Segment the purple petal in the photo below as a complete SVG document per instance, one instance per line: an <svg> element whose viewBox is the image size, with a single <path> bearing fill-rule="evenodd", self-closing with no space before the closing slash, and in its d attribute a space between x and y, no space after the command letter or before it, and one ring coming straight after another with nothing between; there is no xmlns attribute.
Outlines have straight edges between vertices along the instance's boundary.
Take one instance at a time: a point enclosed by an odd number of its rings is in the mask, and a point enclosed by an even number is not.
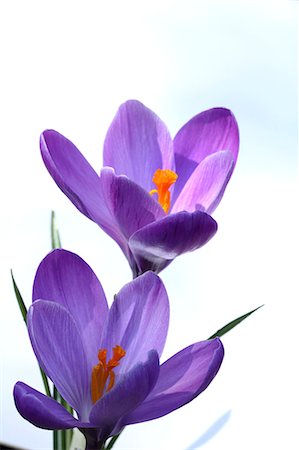
<svg viewBox="0 0 299 450"><path fill-rule="evenodd" d="M114 168L117 175L125 175L148 191L155 187L152 182L153 175L157 169L169 169L174 170L174 159L173 154L172 141L168 131L164 123L153 112L138 101L131 100L121 105L107 133L104 146L104 166L110 166Z"/></svg>
<svg viewBox="0 0 299 450"><path fill-rule="evenodd" d="M42 133L40 140L41 153L45 164L49 172L58 186L81 212L96 223L115 240L116 240L125 253L127 250L126 241L123 241L117 226L114 222L108 209L103 195L99 176L97 174L72 142L54 130L47 130Z"/></svg>
<svg viewBox="0 0 299 450"><path fill-rule="evenodd" d="M76 419L63 407L59 403L34 389L22 382L17 382L14 388L14 396L16 407L21 416L36 426L41 428L54 430L55 429L68 429L81 426L86 426L86 424L81 423Z"/></svg>
<svg viewBox="0 0 299 450"><path fill-rule="evenodd" d="M169 303L167 293L163 284L159 277L151 272L147 272L129 283L123 287L116 297L109 312L108 322L103 337L102 348L106 348L110 352L115 345L121 345L126 352L126 356L122 359L118 368L118 373L124 373L138 362L142 362L146 360L149 350L155 349L160 357L163 350L167 335L169 320Z"/></svg>
<svg viewBox="0 0 299 450"><path fill-rule="evenodd" d="M239 135L238 126L235 118L230 110L223 108L215 108L203 112L197 115L184 125L177 134L174 140L174 149L176 165L176 171L178 174L178 179L175 185L173 197L174 202L192 173L200 162L209 155L222 150L228 150L232 153L235 164L237 159L239 146Z"/></svg>
<svg viewBox="0 0 299 450"><path fill-rule="evenodd" d="M200 342L192 345L184 349L165 362L160 368L160 372L158 380L153 390L142 404L124 420L124 424L128 424L146 421L163 416L191 401L206 389L216 375L221 365L223 359L224 353L223 345L218 338L213 340Z"/></svg>
<svg viewBox="0 0 299 450"><path fill-rule="evenodd" d="M183 253L197 249L207 243L217 231L217 223L207 214L201 211L196 211L192 213L181 211L181 212L169 215L163 219L148 225L135 233L129 240L129 245L139 268L140 273L150 270L154 271L158 273L168 265L174 258Z"/></svg>
<svg viewBox="0 0 299 450"><path fill-rule="evenodd" d="M75 254L65 250L57 249L48 254L43 260L38 268L35 278L33 288L33 300L50 300L60 304L66 308L75 321L86 349L88 364L91 364L97 357L98 350L100 347L102 329L108 313L108 307L104 292L100 283L95 274L85 261Z"/></svg>
<svg viewBox="0 0 299 450"><path fill-rule="evenodd" d="M97 424L97 427L102 428L102 433L108 436L116 424L123 416L128 414L142 403L155 386L159 373L159 362L158 355L153 349L147 356L147 360L143 363L139 363L128 372L122 376L111 391L107 393L94 405L90 414L90 422Z"/></svg>
<svg viewBox="0 0 299 450"><path fill-rule="evenodd" d="M171 210L171 214L183 210L193 212L196 208L207 212L211 214L215 209L219 203L223 195L234 168L234 162L233 157L230 151L220 151L206 157L203 161L201 161L184 186Z"/></svg>
<svg viewBox="0 0 299 450"><path fill-rule="evenodd" d="M101 181L103 189L110 212L122 233L126 241L136 231L159 218L165 217L165 213L159 204L143 189L125 176L116 176L112 168L104 168L101 172Z"/></svg>
<svg viewBox="0 0 299 450"><path fill-rule="evenodd" d="M52 301L37 300L31 306L28 312L28 329L33 349L40 365L55 385L60 393L64 398L80 415L80 420L86 420L90 410L91 404L90 383L92 366L88 371L86 355L79 331L74 320L66 309L62 306Z"/></svg>

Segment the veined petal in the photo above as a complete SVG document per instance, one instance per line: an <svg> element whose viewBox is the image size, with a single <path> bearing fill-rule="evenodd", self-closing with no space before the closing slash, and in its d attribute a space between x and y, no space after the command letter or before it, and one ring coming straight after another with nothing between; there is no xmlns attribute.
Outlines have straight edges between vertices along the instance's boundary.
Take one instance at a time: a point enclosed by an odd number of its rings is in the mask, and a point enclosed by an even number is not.
<svg viewBox="0 0 299 450"><path fill-rule="evenodd" d="M207 212L210 214L215 210L223 195L234 168L234 161L233 156L230 151L220 151L210 155L201 161L184 186L170 212L173 213L183 210L193 212L196 208Z"/></svg>
<svg viewBox="0 0 299 450"><path fill-rule="evenodd" d="M137 230L154 221L165 216L164 212L160 205L145 190L125 176L117 176L112 168L104 167L101 172L101 182L103 190L110 213L122 234L124 239L128 240L131 235Z"/></svg>
<svg viewBox="0 0 299 450"><path fill-rule="evenodd" d="M34 425L41 428L54 430L57 429L68 429L76 427L80 427L88 425L79 421L72 416L66 409L53 399L41 393L22 382L17 382L14 388L14 398L17 410L23 417Z"/></svg>
<svg viewBox="0 0 299 450"><path fill-rule="evenodd" d="M131 100L121 105L107 133L104 145L104 166L110 166L114 168L117 175L125 175L139 185L149 192L154 186L152 182L153 175L157 169L168 169L175 170L172 142L171 138L165 124L159 118L156 114L139 102L134 100Z"/></svg>
<svg viewBox="0 0 299 450"><path fill-rule="evenodd" d="M86 262L77 255L71 252L61 249L57 249L48 254L39 265L35 278L33 288L33 300L50 300L60 304L66 308L75 321L79 330L87 352L88 365L92 365L94 357L100 347L101 335L108 311L108 306L104 292L99 280Z"/></svg>
<svg viewBox="0 0 299 450"><path fill-rule="evenodd" d="M154 419L165 415L189 402L206 389L216 375L221 365L224 354L224 350L221 342L218 338L213 340L200 342L192 345L184 349L165 362L160 368L160 373L156 384L153 390L142 404L126 417L123 424L130 424Z"/></svg>
<svg viewBox="0 0 299 450"><path fill-rule="evenodd" d="M169 319L169 303L167 293L163 284L159 277L155 274L151 272L146 272L123 287L116 297L110 309L107 323L103 337L101 348L106 348L110 351L115 345L119 345L126 351L126 355L122 360L119 366L115 369L117 374L124 373L129 370L138 362L142 362L147 359L149 351L154 348L160 357L165 344L168 329Z"/></svg>
<svg viewBox="0 0 299 450"><path fill-rule="evenodd" d="M40 365L55 385L60 393L71 406L78 412L80 420L86 420L91 407L90 380L91 374L87 367L87 360L85 351L81 337L75 321L64 307L52 301L37 300L31 306L28 312L27 319L29 335L33 349Z"/></svg>
<svg viewBox="0 0 299 450"><path fill-rule="evenodd" d="M133 254L139 268L140 273L150 270L154 271L158 273L168 265L174 258L183 253L197 249L207 243L217 231L217 223L207 214L201 211L196 211L192 213L182 211L171 215L146 226L132 235L129 241L129 246Z"/></svg>
<svg viewBox="0 0 299 450"><path fill-rule="evenodd" d="M183 187L199 163L209 155L222 150L228 150L232 153L235 164L237 159L239 146L239 135L238 126L235 118L230 110L223 108L213 108L197 115L185 124L179 131L175 137L174 142L174 149L176 165L176 171L178 175L178 179L174 187L173 202L175 202Z"/></svg>
<svg viewBox="0 0 299 450"><path fill-rule="evenodd" d="M45 164L52 177L58 186L79 210L90 219L96 223L116 241L126 253L127 249L127 244L123 239L107 207L101 188L100 178L88 162L72 142L54 130L47 130L42 133L40 140L41 153Z"/></svg>
<svg viewBox="0 0 299 450"><path fill-rule="evenodd" d="M155 386L159 373L159 361L157 352L153 350L147 356L147 360L143 363L138 363L128 372L121 377L112 390L107 393L99 400L94 405L90 414L90 422L95 423L100 428L103 435L101 438L107 438L117 423L123 416L128 414L142 403Z"/></svg>

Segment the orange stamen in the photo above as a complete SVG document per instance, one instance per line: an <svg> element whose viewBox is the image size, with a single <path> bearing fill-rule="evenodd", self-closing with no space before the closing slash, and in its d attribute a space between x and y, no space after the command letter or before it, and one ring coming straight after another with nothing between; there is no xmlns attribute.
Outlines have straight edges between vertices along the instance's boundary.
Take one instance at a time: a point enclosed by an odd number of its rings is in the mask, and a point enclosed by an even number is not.
<svg viewBox="0 0 299 450"><path fill-rule="evenodd" d="M107 364L106 360L107 354L107 349L100 349L98 353L98 357L99 363L93 367L92 371L91 384L91 392L92 402L94 403L101 398L104 392L107 381L109 377L108 385L106 389L106 392L110 391L113 387L115 382L115 374L112 370L119 365L120 359L124 357L126 353L124 349L121 346L117 345L113 348L113 355Z"/></svg>
<svg viewBox="0 0 299 450"><path fill-rule="evenodd" d="M152 180L158 188L150 191L150 196L157 192L158 196L158 201L166 213L169 211L170 205L170 193L169 189L172 184L174 184L178 177L176 173L168 169L157 169L154 175Z"/></svg>

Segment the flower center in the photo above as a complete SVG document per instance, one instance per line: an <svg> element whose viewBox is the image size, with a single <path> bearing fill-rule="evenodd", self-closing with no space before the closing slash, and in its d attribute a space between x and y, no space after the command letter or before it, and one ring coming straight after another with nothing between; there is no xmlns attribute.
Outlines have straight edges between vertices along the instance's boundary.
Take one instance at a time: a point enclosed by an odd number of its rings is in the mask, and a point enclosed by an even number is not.
<svg viewBox="0 0 299 450"><path fill-rule="evenodd" d="M98 357L99 363L93 367L92 371L91 388L91 392L92 402L94 403L101 398L104 392L107 381L109 382L106 388L106 392L110 391L114 385L115 379L115 374L113 369L119 365L119 361L124 357L126 353L124 349L121 346L117 345L113 348L113 355L111 359L106 363L107 349L100 349L98 353Z"/></svg>
<svg viewBox="0 0 299 450"><path fill-rule="evenodd" d="M153 176L152 180L157 187L157 189L150 190L150 196L157 192L158 196L158 202L161 205L166 214L169 210L170 206L170 193L169 189L172 184L174 184L178 177L176 173L168 169L157 169Z"/></svg>

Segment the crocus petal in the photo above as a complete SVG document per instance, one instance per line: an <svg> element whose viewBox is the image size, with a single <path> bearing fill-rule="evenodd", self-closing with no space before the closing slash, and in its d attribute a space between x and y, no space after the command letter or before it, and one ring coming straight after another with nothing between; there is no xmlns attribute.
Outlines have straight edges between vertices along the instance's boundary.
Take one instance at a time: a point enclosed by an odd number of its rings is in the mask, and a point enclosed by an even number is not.
<svg viewBox="0 0 299 450"><path fill-rule="evenodd" d="M40 365L55 385L60 393L65 399L80 415L80 420L85 420L88 415L91 405L90 384L91 376L88 372L86 354L80 334L75 322L68 311L62 306L57 303L50 301L37 300L31 306L28 312L28 329L33 349Z"/></svg>
<svg viewBox="0 0 299 450"><path fill-rule="evenodd" d="M174 170L174 159L173 154L172 141L166 126L159 118L159 117L141 103L137 101L131 100L121 105L107 133L104 145L104 166L109 166L113 167L117 175L125 175L148 191L154 188L152 181L153 175L157 169L169 169Z"/></svg>
<svg viewBox="0 0 299 450"><path fill-rule="evenodd" d="M215 209L219 203L223 195L234 168L234 160L231 151L220 151L206 157L196 168L184 186L170 212L173 213L183 210L193 212L196 208L207 212L211 214Z"/></svg>
<svg viewBox="0 0 299 450"><path fill-rule="evenodd" d="M97 174L73 143L57 132L53 130L47 130L42 133L40 140L41 153L45 164L52 177L58 186L79 210L81 212L96 223L115 240L125 252L127 249L126 244L119 233L118 228L114 222L106 205L105 199L103 195L99 176Z"/></svg>
<svg viewBox="0 0 299 450"><path fill-rule="evenodd" d="M35 278L33 288L33 300L41 299L54 301L60 304L66 308L75 321L79 330L87 352L88 365L92 365L99 349L101 338L101 332L108 313L108 306L104 292L100 283L95 274L85 261L75 254L66 250L58 249L48 254L39 265Z"/></svg>
<svg viewBox="0 0 299 450"><path fill-rule="evenodd" d="M124 286L116 296L109 312L108 321L104 331L102 347L110 351L116 345L121 345L126 352L126 356L122 359L118 368L118 373L124 373L129 370L137 361L142 362L146 360L149 351L153 348L157 350L159 357L163 350L167 335L169 320L169 303L167 293L163 284L159 277L151 272L147 272Z"/></svg>
<svg viewBox="0 0 299 450"><path fill-rule="evenodd" d="M135 231L156 220L165 216L164 212L160 205L145 190L125 176L115 176L114 169L105 167L101 172L101 181L102 187L110 213L119 230L123 238L126 242Z"/></svg>
<svg viewBox="0 0 299 450"><path fill-rule="evenodd" d="M86 426L86 424L81 423L76 419L63 407L53 399L41 393L22 382L17 382L14 388L14 396L16 407L19 412L23 417L34 425L41 428L54 430L55 429L68 429L81 426Z"/></svg>
<svg viewBox="0 0 299 450"><path fill-rule="evenodd" d="M183 253L197 249L207 243L217 231L217 223L207 214L201 211L196 211L192 213L183 211L168 216L163 219L150 224L136 232L129 240L129 245L139 268L140 273L150 270L154 271L158 273L168 265L174 258Z"/></svg>
<svg viewBox="0 0 299 450"><path fill-rule="evenodd" d="M235 118L230 110L223 108L213 108L197 115L185 124L178 132L174 140L174 148L176 167L176 171L178 174L178 179L175 185L172 200L174 202L192 173L200 162L209 155L222 150L228 150L233 154L234 163L237 159L239 146L239 135L238 126Z"/></svg>
<svg viewBox="0 0 299 450"><path fill-rule="evenodd" d="M107 393L94 405L90 414L90 422L98 424L97 425L105 436L107 438L115 426L119 419L128 414L142 403L155 386L159 373L159 361L157 352L153 349L147 356L147 360L143 363L138 363L128 372L121 377L112 390Z"/></svg>
<svg viewBox="0 0 299 450"><path fill-rule="evenodd" d="M158 380L153 390L142 404L136 409L124 420L124 424L128 424L146 421L160 417L171 412L189 402L206 389L216 375L221 365L223 359L224 353L223 345L218 338L213 340L200 342L192 345L184 349L165 362L160 368L160 372Z"/></svg>

